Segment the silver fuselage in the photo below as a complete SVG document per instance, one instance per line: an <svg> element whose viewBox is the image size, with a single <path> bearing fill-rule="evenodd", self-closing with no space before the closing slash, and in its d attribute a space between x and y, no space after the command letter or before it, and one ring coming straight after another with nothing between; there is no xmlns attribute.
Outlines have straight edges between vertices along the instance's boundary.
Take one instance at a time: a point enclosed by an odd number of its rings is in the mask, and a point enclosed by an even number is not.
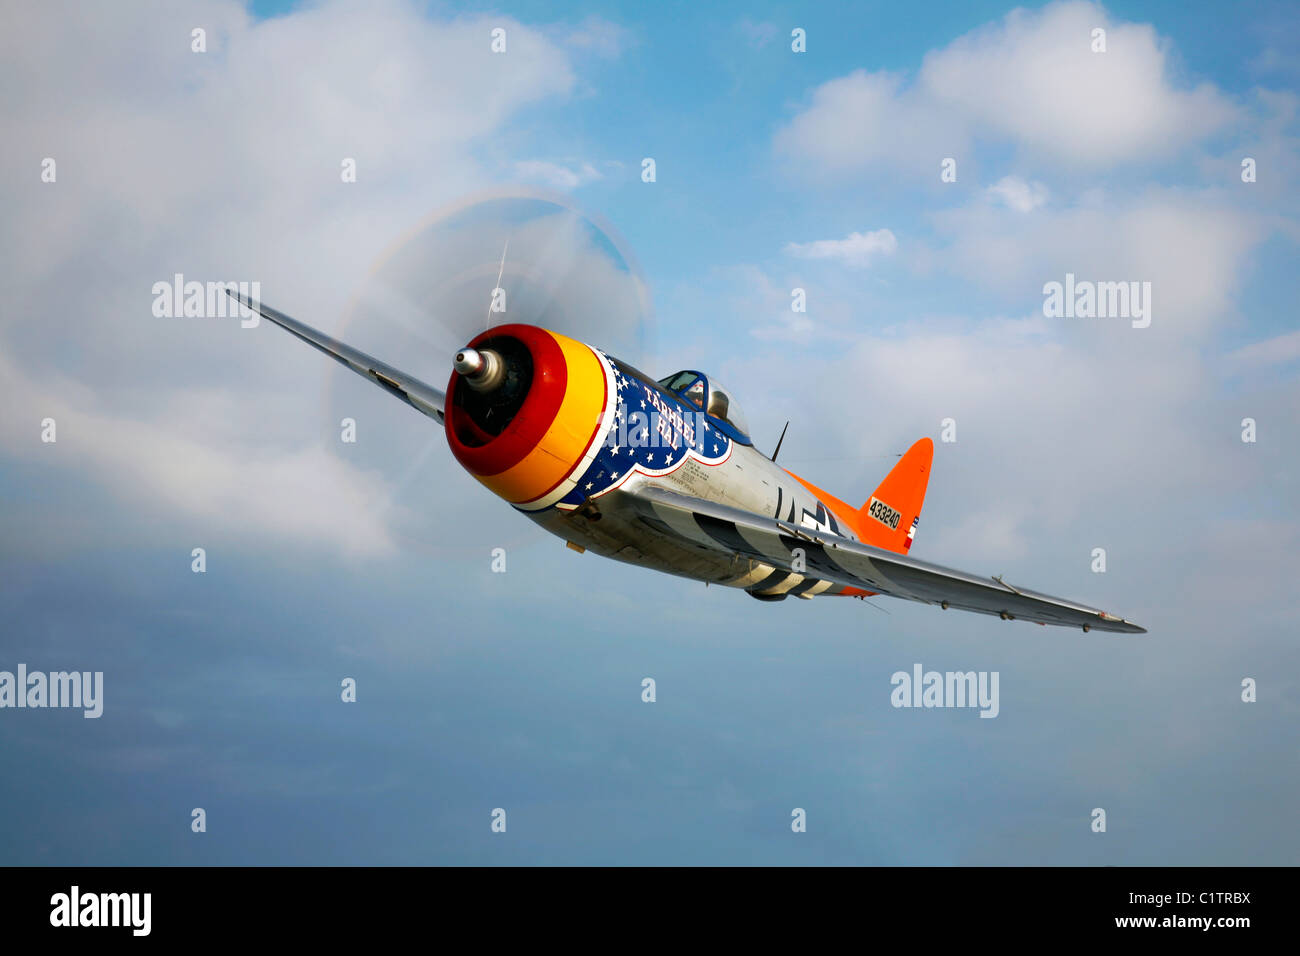
<svg viewBox="0 0 1300 956"><path fill-rule="evenodd" d="M666 534L640 518L630 516L622 509L601 510L598 497L589 508L568 511L554 508L526 514L541 527L578 548L635 565L713 584L747 589L759 597L777 598L804 582L804 576L780 572L773 565L736 555L728 556L684 542L679 536ZM858 540L856 535L832 510L789 473L751 446L733 442L726 460L709 465L688 456L674 471L660 475L633 474L619 486L629 492L648 484L752 513L771 515L793 525ZM801 589L800 598L832 589L828 582Z"/></svg>

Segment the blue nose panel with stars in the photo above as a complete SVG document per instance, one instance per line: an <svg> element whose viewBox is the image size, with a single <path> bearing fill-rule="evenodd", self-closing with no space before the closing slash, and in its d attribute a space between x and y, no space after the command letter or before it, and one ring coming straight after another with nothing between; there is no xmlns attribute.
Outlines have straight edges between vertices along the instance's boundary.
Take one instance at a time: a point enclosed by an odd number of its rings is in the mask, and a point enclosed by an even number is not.
<svg viewBox="0 0 1300 956"><path fill-rule="evenodd" d="M730 456L732 440L695 407L650 383L628 374L624 366L599 353L614 370L615 389L606 408L605 419L609 424L600 449L571 492L555 505L562 510L573 510L585 501L617 488L635 474L661 476L675 471L690 457L706 465L719 465Z"/></svg>

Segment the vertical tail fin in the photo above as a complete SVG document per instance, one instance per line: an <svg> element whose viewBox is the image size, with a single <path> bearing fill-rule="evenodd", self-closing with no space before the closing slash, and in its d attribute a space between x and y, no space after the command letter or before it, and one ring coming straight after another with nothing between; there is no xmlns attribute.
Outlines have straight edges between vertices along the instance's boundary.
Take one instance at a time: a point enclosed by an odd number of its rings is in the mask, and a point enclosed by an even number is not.
<svg viewBox="0 0 1300 956"><path fill-rule="evenodd" d="M858 513L857 530L864 543L899 553L906 553L912 544L927 488L934 447L931 438L922 438L912 445L876 489Z"/></svg>

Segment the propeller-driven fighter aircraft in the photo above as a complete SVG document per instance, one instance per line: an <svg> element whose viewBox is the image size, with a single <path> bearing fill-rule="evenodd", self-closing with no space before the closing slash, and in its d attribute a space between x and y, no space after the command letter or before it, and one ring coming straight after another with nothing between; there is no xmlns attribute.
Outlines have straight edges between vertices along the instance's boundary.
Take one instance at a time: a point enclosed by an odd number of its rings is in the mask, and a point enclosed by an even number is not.
<svg viewBox="0 0 1300 956"><path fill-rule="evenodd" d="M242 294L230 293L243 304L441 424L454 457L476 480L574 549L713 584L739 588L764 602L823 595L890 596L1012 620L1138 634L1146 630L1120 617L1077 603L910 557L929 477L934 445L927 437L913 444L861 507L854 507L777 465L756 448L732 393L708 374L690 369L656 380L597 348L533 324L503 324L479 333L458 352L444 392Z"/></svg>

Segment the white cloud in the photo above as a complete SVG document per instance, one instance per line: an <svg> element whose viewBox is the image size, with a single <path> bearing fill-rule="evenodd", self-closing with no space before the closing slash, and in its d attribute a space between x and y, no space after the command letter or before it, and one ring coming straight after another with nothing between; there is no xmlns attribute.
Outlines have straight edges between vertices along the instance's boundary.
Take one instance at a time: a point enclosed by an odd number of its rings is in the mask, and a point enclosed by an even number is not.
<svg viewBox="0 0 1300 956"><path fill-rule="evenodd" d="M1007 176L986 189L987 194L1009 208L1019 212L1029 212L1045 203L1048 196L1048 190L1041 182L1028 182L1015 176Z"/></svg>
<svg viewBox="0 0 1300 956"><path fill-rule="evenodd" d="M738 28L752 49L761 50L774 40L779 35L776 25L770 22L756 22L746 17L741 19L738 24Z"/></svg>
<svg viewBox="0 0 1300 956"><path fill-rule="evenodd" d="M866 233L854 232L842 240L821 240L805 243L788 243L784 248L785 253L799 258L836 260L857 268L864 268L869 265L872 259L882 255L892 255L897 249L897 239L890 229L881 229Z"/></svg>
<svg viewBox="0 0 1300 956"><path fill-rule="evenodd" d="M260 541L288 539L299 545L316 545L359 557L383 556L394 546L380 506L391 496L384 477L341 460L320 443L296 447L266 446L255 423L265 412L217 393L160 396L160 410L147 420L111 414L98 407L96 391L64 376L32 375L0 355L0 395L4 395L8 414L0 422L0 436L9 456L66 469L99 483L137 508L155 514L184 515L188 526L205 529L203 545L210 546L233 532L253 533ZM46 417L55 420L57 442L42 443L38 426ZM401 512L384 516L400 522ZM224 435L210 427L216 421Z"/></svg>
<svg viewBox="0 0 1300 956"><path fill-rule="evenodd" d="M792 308L792 290L803 285L795 276L785 276L778 282L757 265L744 264L715 270L712 276L721 282L719 287L725 310L733 315L741 317L749 334L759 340L787 342L793 344L806 340L814 325L807 312L795 312ZM680 355L679 362L689 362L691 354L698 355L700 351L691 349Z"/></svg>
<svg viewBox="0 0 1300 956"><path fill-rule="evenodd" d="M961 122L944 118L937 105L921 100L914 92L904 89L902 74L859 70L821 85L813 92L810 106L776 134L777 152L810 165L809 174L819 171L842 172L883 165L938 175L939 161L945 157L962 155L968 137Z"/></svg>
<svg viewBox="0 0 1300 956"><path fill-rule="evenodd" d="M514 171L519 178L526 181L540 183L558 190L571 190L587 183L601 178L601 174L589 163L583 162L573 167L541 160L525 160L514 163Z"/></svg>
<svg viewBox="0 0 1300 956"><path fill-rule="evenodd" d="M1148 335L1201 335L1231 315L1233 300L1248 253L1264 235L1264 223L1220 193L1154 189L1134 196L1096 194L1065 208L1041 208L1033 217L984 202L934 214L935 230L944 242L933 260L950 273L1025 305L1040 299L1043 283L1063 280L1066 273L1094 281L1151 281L1154 316Z"/></svg>
<svg viewBox="0 0 1300 956"><path fill-rule="evenodd" d="M1251 369L1290 362L1300 358L1300 330L1280 335L1244 346L1228 354L1226 358L1229 363L1243 369Z"/></svg>
<svg viewBox="0 0 1300 956"><path fill-rule="evenodd" d="M393 0L364 4L335 0L255 22L237 0L204 0L184 7L47 3L14 9L0 35L0 89L6 90L6 139L32 146L0 154L0 196L6 235L25 237L0 264L8 306L0 315L0 401L26 416L5 433L7 455L71 465L78 477L150 506L158 520L218 520L224 532L286 543L308 542L350 553L383 554L403 516L390 495L402 470L364 470L382 457L374 448L361 466L339 458L335 423L322 435L319 389L345 373L272 329L240 330L237 323L153 318L151 285L180 271L190 279L260 280L264 299L314 325L345 335L334 324L379 254L427 213L488 184L475 152L486 140L540 100L569 95L576 82L566 54L544 33L507 18L431 21L415 4ZM59 418L58 446L40 445L30 423L55 412ZM501 24L509 30L509 55L491 54L490 29ZM208 53L190 52L190 30L199 23L208 30ZM39 160L48 155L58 160L56 184L39 182ZM371 388L399 423L410 412ZM357 183L341 181L344 158L356 158ZM422 364L426 355L385 355L391 362ZM383 341L357 345L384 353ZM419 446L398 446L396 459Z"/></svg>
<svg viewBox="0 0 1300 956"><path fill-rule="evenodd" d="M879 161L936 175L941 158L958 155L971 137L1010 143L1057 162L1093 168L1154 160L1206 137L1235 119L1235 106L1210 84L1187 88L1176 84L1166 45L1149 25L1114 21L1099 4L1066 1L1036 11L1018 10L925 56L913 84L905 84L900 74L857 72L822 85L813 94L811 104L776 136L778 150L829 170L859 169ZM1091 51L1093 28L1107 30L1107 52Z"/></svg>
<svg viewBox="0 0 1300 956"><path fill-rule="evenodd" d="M1175 87L1167 59L1167 48L1150 25L1113 21L1101 6L1083 1L1055 4L1037 12L1014 10L999 25L969 34L923 60L920 83L933 98L959 108L974 124L990 126L1016 142L1073 161L1095 166L1150 158L1206 136L1230 120L1234 108L1208 83L1186 90ZM1097 27L1107 31L1107 51L1092 53L1091 33Z"/></svg>
<svg viewBox="0 0 1300 956"><path fill-rule="evenodd" d="M1261 73L1275 73L1292 74L1296 72L1297 66L1294 56L1288 55L1279 50L1276 46L1267 46L1258 55L1251 59L1248 65L1253 71Z"/></svg>
<svg viewBox="0 0 1300 956"><path fill-rule="evenodd" d="M630 41L630 36L627 30L618 24L595 15L590 15L576 29L566 37L568 44L576 48L593 52L600 56L611 59L616 57L626 48Z"/></svg>

